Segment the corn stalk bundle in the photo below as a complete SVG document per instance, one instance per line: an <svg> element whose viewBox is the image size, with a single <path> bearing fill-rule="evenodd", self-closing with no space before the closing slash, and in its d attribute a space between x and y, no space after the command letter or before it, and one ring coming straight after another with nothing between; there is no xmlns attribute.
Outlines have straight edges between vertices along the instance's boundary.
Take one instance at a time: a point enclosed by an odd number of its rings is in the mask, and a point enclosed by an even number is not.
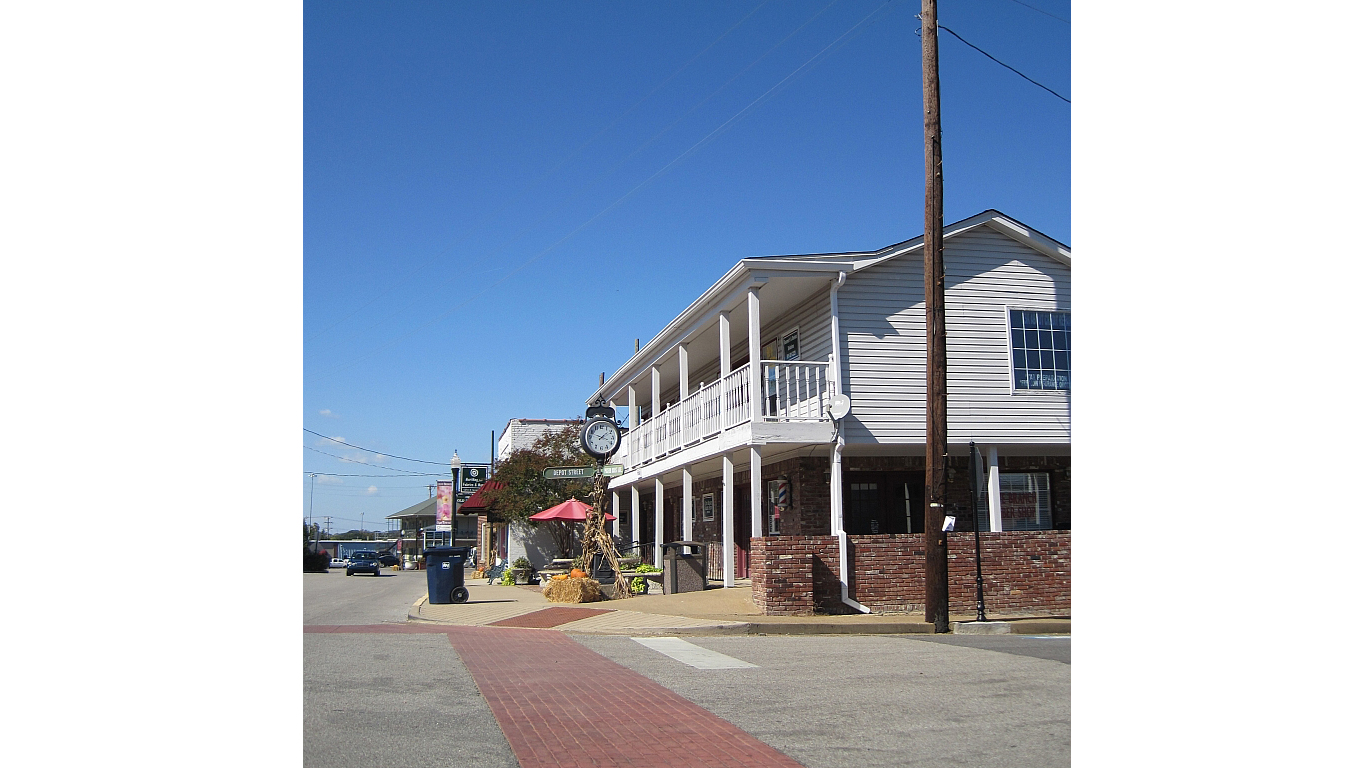
<svg viewBox="0 0 1366 768"><path fill-rule="evenodd" d="M591 508L586 516L583 538L583 561L585 569L589 568L594 554L601 554L603 558L612 568L614 575L614 593L616 597L628 597L632 594L628 581L622 574L619 562L619 556L612 537L606 530L603 503L606 491L607 479L604 475L598 473L593 487Z"/></svg>

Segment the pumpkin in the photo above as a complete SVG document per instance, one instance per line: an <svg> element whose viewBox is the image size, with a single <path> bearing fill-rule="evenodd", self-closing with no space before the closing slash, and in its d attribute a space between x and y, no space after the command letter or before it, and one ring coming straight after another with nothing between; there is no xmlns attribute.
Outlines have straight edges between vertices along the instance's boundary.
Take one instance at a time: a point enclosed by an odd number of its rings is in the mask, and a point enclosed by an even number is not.
<svg viewBox="0 0 1366 768"><path fill-rule="evenodd" d="M558 574L560 575L555 575L551 577L554 580L565 580L569 578L568 574Z"/></svg>
<svg viewBox="0 0 1366 768"><path fill-rule="evenodd" d="M587 573L581 569L577 568L573 568L570 572L569 576L575 578L587 578Z"/></svg>

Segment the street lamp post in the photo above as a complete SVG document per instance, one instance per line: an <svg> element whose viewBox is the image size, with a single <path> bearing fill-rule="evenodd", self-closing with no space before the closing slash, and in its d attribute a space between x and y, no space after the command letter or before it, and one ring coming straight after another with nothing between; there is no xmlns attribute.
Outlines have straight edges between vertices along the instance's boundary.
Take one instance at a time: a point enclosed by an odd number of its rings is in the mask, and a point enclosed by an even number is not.
<svg viewBox="0 0 1366 768"><path fill-rule="evenodd" d="M453 451L450 464L452 476L452 510L451 526L452 530L448 534L450 539L443 543L449 545L453 545L454 541L455 515L456 500L460 492L460 480L459 476L462 463L457 451Z"/></svg>
<svg viewBox="0 0 1366 768"><path fill-rule="evenodd" d="M309 515L310 525L314 525L315 537L315 546L314 551L317 552L318 540L318 528L313 522L313 497L314 481L316 477L316 473L310 473L310 496Z"/></svg>

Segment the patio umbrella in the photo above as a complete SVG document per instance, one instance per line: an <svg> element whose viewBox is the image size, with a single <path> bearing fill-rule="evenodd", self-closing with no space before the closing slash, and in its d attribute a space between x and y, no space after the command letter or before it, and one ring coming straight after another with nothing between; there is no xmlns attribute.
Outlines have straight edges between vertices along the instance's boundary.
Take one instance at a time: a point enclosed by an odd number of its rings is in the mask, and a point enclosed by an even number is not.
<svg viewBox="0 0 1366 768"><path fill-rule="evenodd" d="M586 521L587 511L592 507L574 498L535 514L530 517L531 520L545 521L552 520L575 521ZM604 514L604 519L609 520L616 519L612 514Z"/></svg>

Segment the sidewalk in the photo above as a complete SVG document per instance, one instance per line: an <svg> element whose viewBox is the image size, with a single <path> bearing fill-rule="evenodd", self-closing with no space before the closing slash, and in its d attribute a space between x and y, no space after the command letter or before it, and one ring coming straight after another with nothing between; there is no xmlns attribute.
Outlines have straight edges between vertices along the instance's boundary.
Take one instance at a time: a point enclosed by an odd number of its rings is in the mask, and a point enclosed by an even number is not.
<svg viewBox="0 0 1366 768"><path fill-rule="evenodd" d="M572 633L619 635L822 634L880 634L933 633L933 625L923 621L923 614L864 614L829 616L763 616L754 604L748 580L738 580L734 589L715 587L704 591L667 595L653 593L625 599L579 604L551 603L540 594L540 587L487 585L483 580L467 580L470 600L462 604L429 604L425 596L410 606L409 622L467 626L485 625L550 628ZM967 634L1070 634L1070 618L998 616L989 613L987 624L975 624L973 615L950 615L955 632Z"/></svg>

